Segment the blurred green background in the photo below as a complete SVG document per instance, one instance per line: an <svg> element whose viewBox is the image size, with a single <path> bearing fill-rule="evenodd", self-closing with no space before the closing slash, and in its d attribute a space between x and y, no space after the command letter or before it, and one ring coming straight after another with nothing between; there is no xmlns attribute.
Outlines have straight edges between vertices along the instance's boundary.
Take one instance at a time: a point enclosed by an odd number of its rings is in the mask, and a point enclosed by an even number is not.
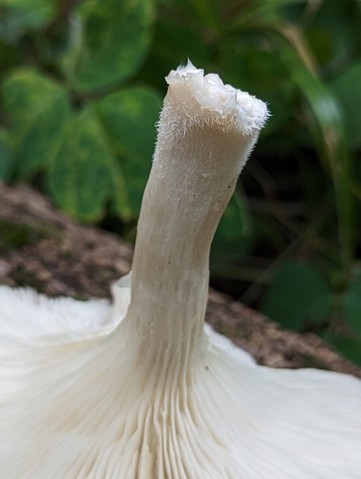
<svg viewBox="0 0 361 479"><path fill-rule="evenodd" d="M132 241L143 190L150 168L155 136L155 126L166 87L163 76L188 58L197 66L220 74L224 81L249 92L268 102L272 115L217 232L212 251L211 268L213 286L262 311L287 328L316 332L350 359L361 364L361 217L360 213L361 179L360 153L361 149L361 1L354 0L125 0L0 0L0 53L1 83L0 178L9 183L26 182L40 189L60 208L77 219L109 229Z"/></svg>

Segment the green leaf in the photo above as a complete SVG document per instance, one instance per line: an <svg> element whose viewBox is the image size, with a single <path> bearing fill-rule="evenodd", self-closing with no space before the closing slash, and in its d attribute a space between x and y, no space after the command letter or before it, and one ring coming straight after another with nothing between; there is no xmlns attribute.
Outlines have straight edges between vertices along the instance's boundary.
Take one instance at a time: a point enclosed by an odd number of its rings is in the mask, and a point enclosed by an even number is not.
<svg viewBox="0 0 361 479"><path fill-rule="evenodd" d="M347 274L354 252L353 207L353 198L351 194L351 158L345 135L343 117L340 106L335 96L327 85L319 79L310 64L310 54L307 50L307 46L300 32L293 26L286 26L279 25L278 29L274 27L273 34L277 35L275 39L280 41L279 52L289 70L290 77L299 88L307 101L314 121L309 122L309 129L314 138L316 147L321 153L320 158L326 159L326 167L332 175L335 193L335 201L337 210L340 258L344 272Z"/></svg>
<svg viewBox="0 0 361 479"><path fill-rule="evenodd" d="M151 38L151 30L154 14L153 0L94 0L83 3L79 10L82 27L76 26L81 34L73 35L74 41L64 59L64 70L72 86L81 91L94 91L108 87L115 83L124 82L136 73L144 58Z"/></svg>
<svg viewBox="0 0 361 479"><path fill-rule="evenodd" d="M62 136L61 143L48 175L48 182L50 193L58 205L71 215L86 221L94 221L102 216L106 201L113 200L122 219L126 221L137 217L145 184L149 173L155 137L155 126L161 102L159 95L150 89L143 87L134 87L111 94L87 107L78 115L68 122Z"/></svg>
<svg viewBox="0 0 361 479"><path fill-rule="evenodd" d="M178 3L181 8L187 11L190 16L191 21L196 20L201 27L206 28L209 35L216 35L220 29L221 15L221 8L218 0L177 0L176 3Z"/></svg>
<svg viewBox="0 0 361 479"><path fill-rule="evenodd" d="M89 107L75 117L69 120L63 133L61 143L48 174L48 185L50 193L57 204L69 214L85 221L94 221L101 217L105 202L111 194L112 188L112 175L116 167L113 161L112 155L104 138L93 110Z"/></svg>
<svg viewBox="0 0 361 479"><path fill-rule="evenodd" d="M228 16L229 28L233 31L237 31L246 29L261 25L262 26L275 24L281 17L282 8L305 3L304 0L261 0L259 1L237 2L230 6Z"/></svg>
<svg viewBox="0 0 361 479"><path fill-rule="evenodd" d="M63 127L70 114L70 106L66 92L58 85L50 79L31 70L21 69L10 74L4 81L2 86L5 107L10 121L9 139L13 150L16 163L16 173L21 177L25 177L35 173L44 166L50 164L57 147L60 134Z"/></svg>
<svg viewBox="0 0 361 479"><path fill-rule="evenodd" d="M361 274L352 280L344 294L343 303L343 308L346 322L353 332L358 338L361 342Z"/></svg>
<svg viewBox="0 0 361 479"><path fill-rule="evenodd" d="M8 142L7 133L4 129L0 129L0 179L5 181L9 180L12 174L13 168L13 159L10 151L8 147Z"/></svg>
<svg viewBox="0 0 361 479"><path fill-rule="evenodd" d="M349 144L355 149L361 147L360 122L361 100L361 92L360 88L361 80L361 61L352 65L336 78L331 85L332 89L338 97L343 110L345 125L345 131L347 138Z"/></svg>
<svg viewBox="0 0 361 479"><path fill-rule="evenodd" d="M211 256L211 268L214 273L221 276L230 277L237 277L237 266L233 265L248 251L253 230L247 208L241 197L236 193L232 197L221 219L212 243Z"/></svg>
<svg viewBox="0 0 361 479"><path fill-rule="evenodd" d="M263 299L261 307L263 313L272 319L277 321L284 327L294 329L300 329L309 323L318 324L322 323L330 315L332 304L332 294L330 289L325 281L318 273L305 263L297 262L288 262L282 264L276 272L273 280Z"/></svg>
<svg viewBox="0 0 361 479"><path fill-rule="evenodd" d="M16 45L10 44L4 40L0 39L0 51L1 67L2 77L4 74L4 72L16 67L21 61L21 53Z"/></svg>
<svg viewBox="0 0 361 479"><path fill-rule="evenodd" d="M332 346L341 353L341 355L359 365L361 365L361 341L353 338L347 337L333 333L328 331L322 336L324 340Z"/></svg>
<svg viewBox="0 0 361 479"><path fill-rule="evenodd" d="M206 69L211 60L211 51L203 42L199 42L199 34L198 29L195 33L187 24L176 24L173 17L170 18L166 17L158 20L154 38L152 45L152 55L147 61L147 74L151 76L152 84L157 84L161 81L164 88L164 80L160 77L159 72L166 72L170 69L181 63L186 64L188 56L195 65L201 65ZM166 43L167 48L163 48Z"/></svg>
<svg viewBox="0 0 361 479"><path fill-rule="evenodd" d="M0 5L1 11L0 36L9 41L13 41L15 40L28 30L36 30L46 26L52 18L55 12L55 2L50 0L2 0Z"/></svg>
<svg viewBox="0 0 361 479"><path fill-rule="evenodd" d="M154 148L156 130L155 126L161 106L161 99L159 95L148 87L134 87L111 94L96 103L96 109L103 132L114 155L116 163L123 177L124 188L120 190L117 186L114 192L115 197L116 209L125 221L137 217L140 209L141 200L150 169L152 155Z"/></svg>
<svg viewBox="0 0 361 479"><path fill-rule="evenodd" d="M312 70L311 66L306 62L310 59L302 57L300 51L306 48L304 39L297 29L289 27L285 28L280 26L278 31L276 27L272 33L277 35L274 38L279 45L279 55L288 71L289 76L297 86L307 101L315 120L316 120L319 130L312 130L312 125L309 125L312 134L314 134L316 141L322 142L321 147L329 158L330 163L332 163L340 147L344 147L344 127L342 115L337 100L326 84L321 81Z"/></svg>

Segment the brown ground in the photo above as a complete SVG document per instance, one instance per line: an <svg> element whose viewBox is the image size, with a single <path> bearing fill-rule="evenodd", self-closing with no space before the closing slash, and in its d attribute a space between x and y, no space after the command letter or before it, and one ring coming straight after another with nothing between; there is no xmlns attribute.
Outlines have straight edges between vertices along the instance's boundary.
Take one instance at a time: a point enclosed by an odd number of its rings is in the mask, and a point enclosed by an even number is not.
<svg viewBox="0 0 361 479"><path fill-rule="evenodd" d="M97 229L79 225L54 209L41 195L25 187L10 188L0 183L0 284L30 286L48 295L68 295L83 299L93 296L100 297L108 296L110 284L129 271L132 255L132 248L114 235ZM234 342L250 352L259 363L274 367L315 367L353 374L361 378L361 369L345 360L313 334L304 335L283 330L260 314L229 298L210 289L207 320L215 329L231 338Z"/></svg>

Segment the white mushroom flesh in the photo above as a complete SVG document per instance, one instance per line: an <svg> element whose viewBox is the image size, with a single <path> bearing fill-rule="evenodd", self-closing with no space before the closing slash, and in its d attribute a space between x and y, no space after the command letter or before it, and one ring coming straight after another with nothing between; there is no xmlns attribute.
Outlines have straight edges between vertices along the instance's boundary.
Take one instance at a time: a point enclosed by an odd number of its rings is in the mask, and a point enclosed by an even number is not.
<svg viewBox="0 0 361 479"><path fill-rule="evenodd" d="M113 287L114 305L99 300L82 303L68 299L49 300L28 290L0 289L0 479L361 479L361 382L349 376L317 370L274 370L256 365L250 356L204 325L208 286L208 261L210 244L219 220L268 114L264 102L224 84L216 74L205 75L190 64L170 73L167 79L169 85L158 127L158 136L152 170L143 200L131 277Z"/></svg>

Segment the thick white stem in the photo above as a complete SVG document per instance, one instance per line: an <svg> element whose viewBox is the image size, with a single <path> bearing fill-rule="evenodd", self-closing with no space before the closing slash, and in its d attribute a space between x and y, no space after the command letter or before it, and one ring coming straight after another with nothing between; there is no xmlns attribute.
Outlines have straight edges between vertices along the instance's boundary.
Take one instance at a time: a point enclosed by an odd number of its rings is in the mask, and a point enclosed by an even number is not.
<svg viewBox="0 0 361 479"><path fill-rule="evenodd" d="M168 78L169 87L158 127L158 137L151 174L144 195L138 229L133 265L131 302L125 322L129 322L139 336L154 344L156 351L168 350L187 359L203 336L203 326L208 288L208 261L210 244L221 216L234 190L237 178L254 144L267 115L267 110L263 103L248 95L225 86L213 75L204 77L202 72L190 65L170 74Z"/></svg>

